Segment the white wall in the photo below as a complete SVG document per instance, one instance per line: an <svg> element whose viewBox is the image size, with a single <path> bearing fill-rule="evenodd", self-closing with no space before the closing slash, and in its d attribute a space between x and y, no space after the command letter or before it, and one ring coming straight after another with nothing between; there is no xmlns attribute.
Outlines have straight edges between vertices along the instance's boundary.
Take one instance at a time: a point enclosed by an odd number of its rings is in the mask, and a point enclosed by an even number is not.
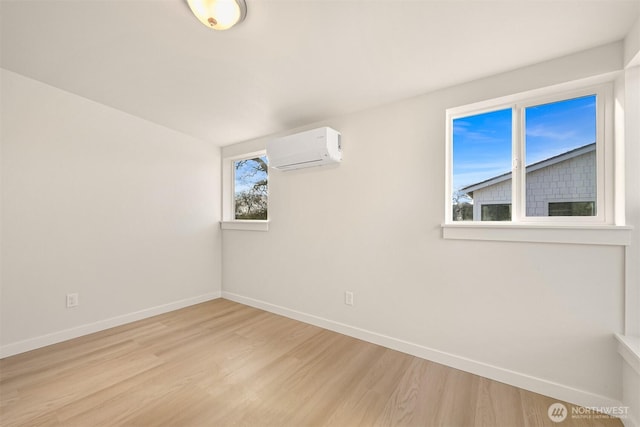
<svg viewBox="0 0 640 427"><path fill-rule="evenodd" d="M217 296L221 286L219 214L220 183L219 150L201 141L2 69L2 223L1 345L4 356ZM65 309L65 294L69 292L79 292L80 304L77 308Z"/></svg>
<svg viewBox="0 0 640 427"><path fill-rule="evenodd" d="M626 250L626 290L625 329L626 339L635 343L633 354L627 353L628 359L623 362L623 404L629 407L630 418L634 421L626 424L640 426L640 230L640 184L640 122L638 118L640 114L640 18L627 39L634 43L627 43L633 46L633 51L626 49L630 64L635 64L625 69L625 86L626 90L624 108L627 115L632 119L625 122L624 132L626 141L625 154L627 163L625 184L627 192L626 203L626 215L628 224L634 226L636 230L631 244Z"/></svg>
<svg viewBox="0 0 640 427"><path fill-rule="evenodd" d="M618 43L519 70L316 124L332 126L342 132L344 161L339 167L270 174L270 225L269 232L223 231L223 296L259 306L419 354L444 363L584 405L615 404L621 397L621 364L613 334L622 331L624 311L624 248L611 246L442 240L445 165L445 109L620 69L622 69L622 45ZM244 145L252 150L265 144L266 138L223 148L223 156L241 151ZM355 307L346 306L343 302L345 289L355 292Z"/></svg>

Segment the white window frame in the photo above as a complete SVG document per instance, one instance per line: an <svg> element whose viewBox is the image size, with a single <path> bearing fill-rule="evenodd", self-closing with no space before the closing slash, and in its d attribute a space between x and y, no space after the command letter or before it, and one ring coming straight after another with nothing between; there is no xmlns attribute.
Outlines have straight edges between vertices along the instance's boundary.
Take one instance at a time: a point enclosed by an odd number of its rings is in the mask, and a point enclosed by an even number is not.
<svg viewBox="0 0 640 427"><path fill-rule="evenodd" d="M226 157L222 159L222 215L221 228L227 230L265 231L268 231L269 219L265 220L235 220L235 162L243 160L266 156L266 150L260 150L233 156Z"/></svg>
<svg viewBox="0 0 640 427"><path fill-rule="evenodd" d="M624 209L624 201L615 200L615 178L621 176L615 169L624 167L615 163L614 114L614 90L612 78L597 78L579 82L573 82L453 108L446 109L446 135L445 220L442 226L444 239L516 241L591 244L626 245L630 243L630 228L616 221L616 210ZM524 108L565 100L596 94L596 162L597 166L596 203L597 215L589 217L527 217L525 213L526 191L524 160L525 140ZM451 207L453 190L453 120L508 108L512 108L512 221L454 221Z"/></svg>

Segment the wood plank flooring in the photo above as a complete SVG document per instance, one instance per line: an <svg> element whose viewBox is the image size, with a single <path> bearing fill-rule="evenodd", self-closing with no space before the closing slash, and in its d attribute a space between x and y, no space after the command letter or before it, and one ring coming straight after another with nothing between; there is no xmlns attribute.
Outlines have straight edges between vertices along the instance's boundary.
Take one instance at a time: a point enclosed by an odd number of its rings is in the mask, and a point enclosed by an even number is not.
<svg viewBox="0 0 640 427"><path fill-rule="evenodd" d="M219 299L1 360L0 365L0 426L11 426L353 426L623 426L619 419L593 416L581 419L571 418L572 405L565 403L570 415L561 423L553 423L546 412L556 400L309 325L226 300Z"/></svg>

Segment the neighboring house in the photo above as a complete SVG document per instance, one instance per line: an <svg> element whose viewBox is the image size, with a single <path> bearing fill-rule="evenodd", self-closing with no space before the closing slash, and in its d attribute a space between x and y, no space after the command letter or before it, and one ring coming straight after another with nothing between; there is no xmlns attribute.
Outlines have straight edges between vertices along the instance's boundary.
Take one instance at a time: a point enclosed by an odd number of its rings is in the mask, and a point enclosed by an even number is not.
<svg viewBox="0 0 640 427"><path fill-rule="evenodd" d="M595 143L586 145L530 165L526 169L526 216L590 216L595 215L596 203L596 158ZM509 172L466 187L461 190L473 199L473 221L511 220L511 172Z"/></svg>

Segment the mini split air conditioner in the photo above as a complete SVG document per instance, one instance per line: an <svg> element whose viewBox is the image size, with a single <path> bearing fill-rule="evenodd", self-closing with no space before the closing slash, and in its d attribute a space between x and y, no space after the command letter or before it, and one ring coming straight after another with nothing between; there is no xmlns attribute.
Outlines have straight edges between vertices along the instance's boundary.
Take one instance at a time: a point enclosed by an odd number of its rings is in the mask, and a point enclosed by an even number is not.
<svg viewBox="0 0 640 427"><path fill-rule="evenodd" d="M341 161L341 145L340 140L341 134L335 130L328 127L323 127L279 138L274 139L267 142L267 155L270 167L281 170L290 170L324 165L333 163L337 163Z"/></svg>

